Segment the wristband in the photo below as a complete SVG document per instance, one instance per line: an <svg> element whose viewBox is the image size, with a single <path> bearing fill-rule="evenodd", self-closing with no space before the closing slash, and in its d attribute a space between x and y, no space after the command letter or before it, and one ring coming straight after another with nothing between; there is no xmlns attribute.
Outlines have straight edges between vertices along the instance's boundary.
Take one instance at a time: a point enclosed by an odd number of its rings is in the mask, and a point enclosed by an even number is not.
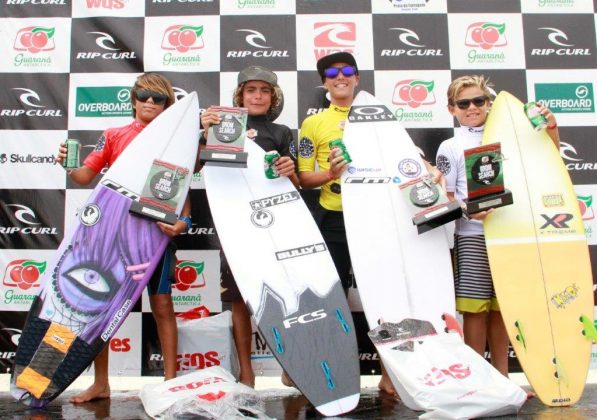
<svg viewBox="0 0 597 420"><path fill-rule="evenodd" d="M192 221L191 217L187 215L188 216L181 216L177 219L185 222L187 226L187 230L190 230L192 227Z"/></svg>
<svg viewBox="0 0 597 420"><path fill-rule="evenodd" d="M545 128L549 129L553 129L557 128L557 123L552 124L554 125L549 125Z"/></svg>

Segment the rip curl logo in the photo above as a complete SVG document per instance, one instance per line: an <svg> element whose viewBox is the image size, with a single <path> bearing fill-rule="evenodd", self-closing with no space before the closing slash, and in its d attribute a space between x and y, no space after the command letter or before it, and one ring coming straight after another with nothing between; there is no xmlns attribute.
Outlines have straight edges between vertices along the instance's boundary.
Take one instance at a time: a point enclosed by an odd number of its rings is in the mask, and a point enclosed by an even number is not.
<svg viewBox="0 0 597 420"><path fill-rule="evenodd" d="M92 226L98 223L101 218L101 211L99 207L95 204L88 204L81 212L79 218L82 224L86 226Z"/></svg>
<svg viewBox="0 0 597 420"><path fill-rule="evenodd" d="M248 29L237 29L236 32L245 32L249 34L245 36L245 41L250 45L256 48L268 49L272 47L265 45L267 41L264 35L256 30Z"/></svg>
<svg viewBox="0 0 597 420"><path fill-rule="evenodd" d="M547 27L540 27L539 30L549 31L547 37L549 41L556 45L560 46L569 47L573 46L573 44L568 44L563 41L569 41L567 35L561 30L557 28Z"/></svg>
<svg viewBox="0 0 597 420"><path fill-rule="evenodd" d="M299 142L299 153L301 157L307 159L313 157L314 150L314 146L312 141L308 138L304 137Z"/></svg>
<svg viewBox="0 0 597 420"><path fill-rule="evenodd" d="M401 32L398 37L400 41L404 44L412 47L419 48L425 47L425 45L416 43L411 40L414 40L420 42L418 34L411 30L406 28L397 27L395 28L389 28L389 30L399 31Z"/></svg>
<svg viewBox="0 0 597 420"><path fill-rule="evenodd" d="M164 50L174 50L183 53L185 53L191 50L195 50L204 48L204 43L202 35L204 29L203 25L199 26L194 26L182 24L169 26L164 32L161 47Z"/></svg>
<svg viewBox="0 0 597 420"><path fill-rule="evenodd" d="M257 210L252 213L251 217L251 221L253 225L259 228L269 228L274 222L274 216L270 211L266 210Z"/></svg>
<svg viewBox="0 0 597 420"><path fill-rule="evenodd" d="M419 176L421 172L421 167L419 163L413 159L405 159L400 161L398 165L398 169L400 173L406 177L411 178L415 178Z"/></svg>
<svg viewBox="0 0 597 420"><path fill-rule="evenodd" d="M42 108L45 106L31 102L32 99L34 99L38 102L41 100L37 92L34 91L30 89L24 88L14 88L12 89L16 91L20 91L25 92L19 96L19 101L28 106L36 108Z"/></svg>
<svg viewBox="0 0 597 420"><path fill-rule="evenodd" d="M36 215L32 209L26 206L19 204L7 204L6 207L14 207L18 209L14 211L14 217L22 223L29 225L39 225L40 223L35 222Z"/></svg>
<svg viewBox="0 0 597 420"><path fill-rule="evenodd" d="M356 24L353 22L316 22L314 25L314 31L315 35L314 42L314 47L343 47L345 48L354 47L356 42Z"/></svg>
<svg viewBox="0 0 597 420"><path fill-rule="evenodd" d="M116 43L114 39L110 34L103 32L87 32L90 34L94 35L98 35L95 40L96 45L103 49L113 51L118 51L119 49L120 48L116 48ZM106 45L107 41L108 42L112 44L112 46Z"/></svg>
<svg viewBox="0 0 597 420"><path fill-rule="evenodd" d="M35 54L44 51L50 51L55 49L55 43L54 39L55 29L54 27L29 26L21 29L17 32L14 43L13 49L17 51L26 51Z"/></svg>
<svg viewBox="0 0 597 420"><path fill-rule="evenodd" d="M392 100L393 104L400 106L408 106L412 108L417 108L422 105L432 105L436 103L436 100L434 92L434 81L428 81L413 79L408 79L397 82L395 86Z"/></svg>

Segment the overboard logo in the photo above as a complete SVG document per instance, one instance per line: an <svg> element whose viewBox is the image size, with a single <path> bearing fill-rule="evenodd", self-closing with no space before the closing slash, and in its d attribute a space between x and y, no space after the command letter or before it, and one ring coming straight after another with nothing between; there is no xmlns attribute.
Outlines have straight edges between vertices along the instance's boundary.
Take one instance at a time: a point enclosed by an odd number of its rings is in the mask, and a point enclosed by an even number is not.
<svg viewBox="0 0 597 420"><path fill-rule="evenodd" d="M411 29L398 27L394 27L392 28L388 28L389 31L401 31L398 37L401 43L412 48L394 49L382 49L380 54L382 57L387 56L403 56L405 55L410 57L415 56L436 56L440 57L443 56L441 49L435 49L423 48L427 45L421 44L418 34Z"/></svg>
<svg viewBox="0 0 597 420"><path fill-rule="evenodd" d="M389 121L396 120L394 116L390 110L383 105L367 105L365 106L355 106L351 107L349 112L348 119L351 123L362 122L366 122Z"/></svg>
<svg viewBox="0 0 597 420"><path fill-rule="evenodd" d="M590 48L572 48L574 44L569 43L568 37L566 33L560 29L551 27L541 27L537 30L547 31L547 39L556 47L552 48L534 48L530 51L532 56L549 56L553 55L562 56L591 56ZM562 47L564 48L557 48Z"/></svg>
<svg viewBox="0 0 597 420"><path fill-rule="evenodd" d="M122 86L105 86L99 87L92 86L88 87L76 87L76 110L75 115L78 117L102 118L107 117L126 117L132 115L132 105L130 101L130 87Z"/></svg>
<svg viewBox="0 0 597 420"><path fill-rule="evenodd" d="M289 202L295 201L300 199L299 193L295 191L285 193L257 200L251 201L250 203L252 210L258 210Z"/></svg>
<svg viewBox="0 0 597 420"><path fill-rule="evenodd" d="M121 49L116 47L116 42L112 36L105 32L88 32L86 33L95 36L95 44L100 47L102 52L93 51L83 52L77 52L75 59L80 60L86 60L100 58L106 60L123 60L138 59L134 51L121 51Z"/></svg>
<svg viewBox="0 0 597 420"><path fill-rule="evenodd" d="M594 104L593 83L589 82L583 83L535 83L535 90L536 100L541 102L554 113L592 113L595 111Z"/></svg>
<svg viewBox="0 0 597 420"><path fill-rule="evenodd" d="M311 313L305 314L298 316L288 318L283 321L283 323L286 329L291 328L292 324L305 324L323 319L327 317L327 315L323 309L319 309Z"/></svg>
<svg viewBox="0 0 597 420"><path fill-rule="evenodd" d="M352 53L356 45L356 24L353 22L316 22L314 25L314 51L316 60L331 53L343 51Z"/></svg>
<svg viewBox="0 0 597 420"><path fill-rule="evenodd" d="M276 50L269 46L266 38L262 33L252 29L237 29L236 32L247 33L244 41L252 47L257 49L256 51L244 50L228 51L226 55L227 58L243 58L247 57L260 58L289 58L290 56L288 50Z"/></svg>
<svg viewBox="0 0 597 420"><path fill-rule="evenodd" d="M58 109L47 109L45 105L40 104L41 100L39 94L35 91L30 89L18 87L19 88L12 88L12 91L21 92L18 97L19 101L23 104L23 109L0 109L0 116L17 117L23 116L34 117L63 117L62 110Z"/></svg>
<svg viewBox="0 0 597 420"><path fill-rule="evenodd" d="M319 243L300 247L286 250L277 252L275 254L278 261L280 261L292 258L310 255L321 252L325 252L327 249L325 243Z"/></svg>

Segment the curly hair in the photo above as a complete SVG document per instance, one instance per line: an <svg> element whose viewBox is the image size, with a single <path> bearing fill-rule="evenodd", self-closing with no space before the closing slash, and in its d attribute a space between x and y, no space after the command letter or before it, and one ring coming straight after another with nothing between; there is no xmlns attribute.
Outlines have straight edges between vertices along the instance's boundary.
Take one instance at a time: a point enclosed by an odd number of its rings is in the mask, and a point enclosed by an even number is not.
<svg viewBox="0 0 597 420"><path fill-rule="evenodd" d="M145 73L137 77L134 85L131 89L131 93L130 98L132 106L133 117L136 117L135 103L136 99L136 92L139 90L148 90L166 95L167 99L164 105L164 109L166 109L173 104L176 100L175 94L171 83L167 78L160 74L156 73Z"/></svg>
<svg viewBox="0 0 597 420"><path fill-rule="evenodd" d="M281 102L283 97L281 89L279 86L275 86L269 85L272 89L271 98L271 103L266 115L269 115L273 113L273 110L279 106ZM243 98L244 88L247 82L243 82L237 86L233 94L233 105L237 107L243 107L244 105Z"/></svg>
<svg viewBox="0 0 597 420"><path fill-rule="evenodd" d="M482 75L465 75L467 76L462 76L452 81L449 86L447 92L448 104L453 105L455 99L462 90L469 87L477 87L481 89L488 98L492 98L495 94L491 88L493 85L489 80L489 79Z"/></svg>

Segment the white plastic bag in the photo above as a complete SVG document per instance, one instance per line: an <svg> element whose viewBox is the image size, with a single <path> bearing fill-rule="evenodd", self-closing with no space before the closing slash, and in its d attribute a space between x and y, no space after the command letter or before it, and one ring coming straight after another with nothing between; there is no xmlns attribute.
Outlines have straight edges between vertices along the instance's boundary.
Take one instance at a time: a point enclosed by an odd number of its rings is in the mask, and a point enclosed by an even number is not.
<svg viewBox="0 0 597 420"><path fill-rule="evenodd" d="M232 320L230 311L225 311L217 315L209 316L209 312L200 307L190 311L177 315L178 339L177 364L177 376L188 374L189 372L214 366L221 366L238 378L239 368L238 358L232 332Z"/></svg>
<svg viewBox="0 0 597 420"><path fill-rule="evenodd" d="M243 413L249 413L259 419L268 419L264 412L264 404L256 391L240 383L236 383L236 379L227 371L218 365L207 369L193 371L185 375L161 383L145 385L140 392L140 397L147 414L154 418L170 418L175 419L190 416L200 416L200 418L217 419L223 418L230 419L245 417Z"/></svg>
<svg viewBox="0 0 597 420"><path fill-rule="evenodd" d="M489 363L463 342L457 333L442 333L405 340L387 340L375 344L395 387L406 406L417 411L427 411L420 418L466 419L487 416L498 416L517 413L526 400L526 394L524 390L501 374ZM371 332L384 328L385 323Z"/></svg>

